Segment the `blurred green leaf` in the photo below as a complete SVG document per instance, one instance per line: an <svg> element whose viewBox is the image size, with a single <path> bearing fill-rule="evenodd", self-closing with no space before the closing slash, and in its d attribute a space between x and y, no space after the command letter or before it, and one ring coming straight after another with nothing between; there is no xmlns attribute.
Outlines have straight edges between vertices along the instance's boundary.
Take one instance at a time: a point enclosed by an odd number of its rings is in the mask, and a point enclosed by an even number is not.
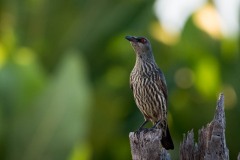
<svg viewBox="0 0 240 160"><path fill-rule="evenodd" d="M73 51L68 51L60 64L56 75L53 77L45 91L43 91L36 104L25 113L15 119L12 130L10 147L11 151L10 159L25 159L23 160L32 159L66 159L69 155L75 144L84 142L88 132L89 123L90 99L90 89L87 81L84 60Z"/></svg>

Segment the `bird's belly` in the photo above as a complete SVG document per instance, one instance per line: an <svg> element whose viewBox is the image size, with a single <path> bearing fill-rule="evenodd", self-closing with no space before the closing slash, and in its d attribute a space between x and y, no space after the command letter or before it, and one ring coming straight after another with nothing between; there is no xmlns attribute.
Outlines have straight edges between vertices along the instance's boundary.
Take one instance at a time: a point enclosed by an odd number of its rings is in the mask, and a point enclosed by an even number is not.
<svg viewBox="0 0 240 160"><path fill-rule="evenodd" d="M145 118L153 122L154 123L163 118L166 117L166 101L161 90L157 85L157 84L150 82L145 82L143 79L142 83L133 83L133 91L134 97L136 104L144 116Z"/></svg>

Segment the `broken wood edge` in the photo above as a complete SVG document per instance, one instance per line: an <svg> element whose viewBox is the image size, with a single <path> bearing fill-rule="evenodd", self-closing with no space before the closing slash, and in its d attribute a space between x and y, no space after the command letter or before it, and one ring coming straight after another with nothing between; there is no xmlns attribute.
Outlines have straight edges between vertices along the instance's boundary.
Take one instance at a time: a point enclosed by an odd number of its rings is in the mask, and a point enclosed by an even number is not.
<svg viewBox="0 0 240 160"><path fill-rule="evenodd" d="M223 93L220 93L217 103L216 109L213 120L204 127L198 131L199 135L198 139L198 143L194 144L194 135L193 130L187 133L187 136L184 135L184 137L183 141L180 146L180 159L184 160L201 159L207 160L216 159L228 160L229 158L229 151L226 145L225 132L225 122L224 101L224 97Z"/></svg>

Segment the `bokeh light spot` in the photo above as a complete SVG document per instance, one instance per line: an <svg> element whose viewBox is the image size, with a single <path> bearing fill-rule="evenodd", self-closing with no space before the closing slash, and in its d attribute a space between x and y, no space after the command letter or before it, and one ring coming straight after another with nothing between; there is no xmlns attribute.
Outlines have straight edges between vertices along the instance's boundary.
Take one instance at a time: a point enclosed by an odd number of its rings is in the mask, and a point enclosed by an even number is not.
<svg viewBox="0 0 240 160"><path fill-rule="evenodd" d="M179 33L175 32L169 32L162 27L158 22L155 22L151 24L150 28L150 32L153 37L158 40L168 45L173 45L177 43L179 39Z"/></svg>
<svg viewBox="0 0 240 160"><path fill-rule="evenodd" d="M181 68L177 70L174 77L175 81L175 83L176 83L178 87L185 89L189 88L193 85L194 81L194 74L192 70L188 68Z"/></svg>
<svg viewBox="0 0 240 160"><path fill-rule="evenodd" d="M195 13L193 17L193 19L196 25L201 29L207 33L214 38L221 38L222 36L221 26L221 22L219 14L213 6L209 4L206 5Z"/></svg>
<svg viewBox="0 0 240 160"><path fill-rule="evenodd" d="M154 7L156 15L159 20L165 29L172 33L180 33L184 26L186 21L193 12L204 4L206 0L157 0Z"/></svg>
<svg viewBox="0 0 240 160"><path fill-rule="evenodd" d="M220 82L218 81L220 80L219 75L219 68L218 63L215 58L208 57L207 58L201 59L197 65L196 72L196 86L197 88L202 94L207 96L214 95L218 89L219 85Z"/></svg>

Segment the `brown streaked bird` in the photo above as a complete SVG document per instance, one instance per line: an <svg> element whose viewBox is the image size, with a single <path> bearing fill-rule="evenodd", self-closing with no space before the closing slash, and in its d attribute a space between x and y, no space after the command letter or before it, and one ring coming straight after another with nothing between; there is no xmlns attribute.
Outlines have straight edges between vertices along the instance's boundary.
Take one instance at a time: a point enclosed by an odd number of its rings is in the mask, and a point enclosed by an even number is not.
<svg viewBox="0 0 240 160"><path fill-rule="evenodd" d="M167 87L164 75L158 66L155 61L150 42L147 38L143 37L126 36L125 38L130 42L136 54L136 60L135 65L130 75L130 86L133 92L134 98L137 106L143 115L145 120L139 129L139 131L143 129L144 125L149 121L150 121L155 125L152 127L161 128L163 132L161 143L163 147L168 150L170 149L174 149L174 145L171 137L167 123L167 98L168 94L167 91Z"/></svg>

